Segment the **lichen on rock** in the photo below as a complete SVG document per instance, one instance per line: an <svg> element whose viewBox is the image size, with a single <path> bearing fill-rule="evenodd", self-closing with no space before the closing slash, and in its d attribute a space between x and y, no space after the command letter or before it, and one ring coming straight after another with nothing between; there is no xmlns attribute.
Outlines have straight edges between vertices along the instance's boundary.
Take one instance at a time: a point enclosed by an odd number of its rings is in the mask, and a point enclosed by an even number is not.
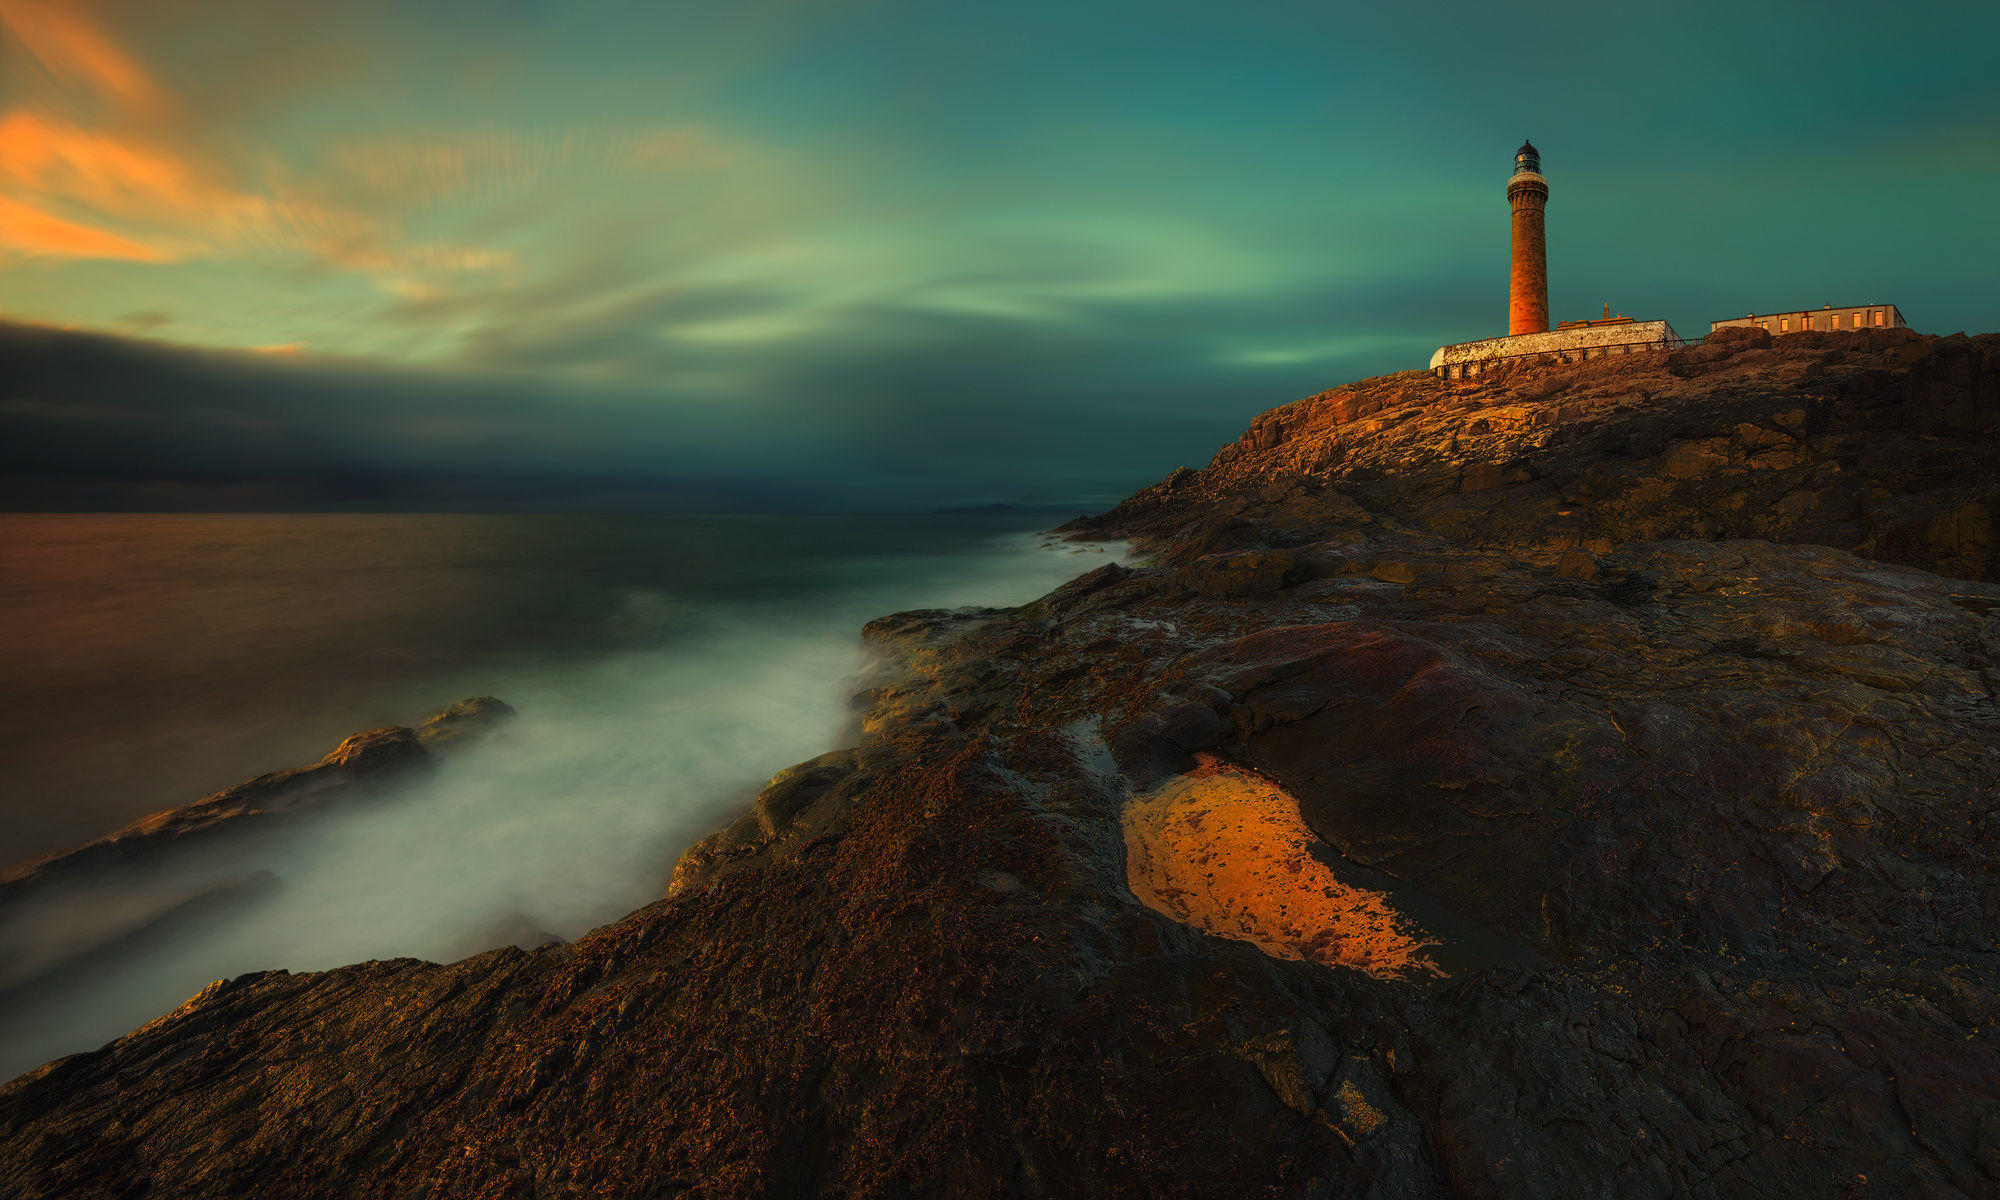
<svg viewBox="0 0 2000 1200"><path fill-rule="evenodd" d="M1141 901L1178 921L1215 935L1246 941L1275 956L1364 971L1382 980L1443 973L1425 951L1437 943L1380 893L1341 882L1314 851L1323 848L1301 818L1295 801L1276 785L1249 770L1202 753L1193 770L1126 802L1122 817L1129 887Z"/></svg>

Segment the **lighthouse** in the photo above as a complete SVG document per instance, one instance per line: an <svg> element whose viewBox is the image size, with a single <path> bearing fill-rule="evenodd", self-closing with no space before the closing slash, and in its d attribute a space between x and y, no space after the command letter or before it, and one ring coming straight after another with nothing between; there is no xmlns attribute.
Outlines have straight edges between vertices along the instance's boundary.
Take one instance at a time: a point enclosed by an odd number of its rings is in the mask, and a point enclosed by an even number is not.
<svg viewBox="0 0 2000 1200"><path fill-rule="evenodd" d="M1602 318L1560 322L1552 332L1549 317L1544 222L1548 187L1540 169L1539 151L1528 141L1517 150L1507 190L1511 211L1510 291L1507 335L1443 346L1433 353L1429 367L1438 379L1452 383L1473 381L1498 367L1520 368L1572 364L1605 357L1672 350L1683 342L1664 320L1640 320L1612 315L1607 302Z"/></svg>
<svg viewBox="0 0 2000 1200"><path fill-rule="evenodd" d="M1512 213L1509 314L1508 336L1545 332L1549 330L1544 222L1544 209L1548 195L1547 183L1540 170L1539 152L1526 140L1514 157L1514 168L1506 189Z"/></svg>

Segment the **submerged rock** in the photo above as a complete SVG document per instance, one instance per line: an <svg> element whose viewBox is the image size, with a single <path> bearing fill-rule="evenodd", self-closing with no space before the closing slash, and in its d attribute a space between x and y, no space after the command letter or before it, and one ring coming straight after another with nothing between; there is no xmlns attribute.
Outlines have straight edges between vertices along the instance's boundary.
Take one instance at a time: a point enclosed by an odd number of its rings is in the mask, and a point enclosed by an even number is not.
<svg viewBox="0 0 2000 1200"><path fill-rule="evenodd" d="M428 748L455 739L482 736L516 715L512 706L491 696L482 696L459 701L423 719L414 729L416 739Z"/></svg>
<svg viewBox="0 0 2000 1200"><path fill-rule="evenodd" d="M381 727L349 736L313 766L265 774L186 806L149 816L101 839L13 867L0 877L0 999L75 963L103 959L159 935L169 920L185 925L195 913L211 914L267 891L276 881L266 873L215 880L204 871L182 872L192 853L228 840L233 843L266 836L309 813L382 794L432 764L441 741L482 735L513 716L513 708L489 696L456 703L414 727ZM51 930L65 931L59 954L49 950Z"/></svg>
<svg viewBox="0 0 2000 1200"><path fill-rule="evenodd" d="M114 866L124 867L209 836L239 832L266 823L273 815L321 806L342 797L352 796L430 762L432 748L451 737L485 733L515 714L511 707L493 697L480 697L456 703L421 722L417 728L385 727L367 730L345 739L315 765L265 774L180 808L152 815L96 841L14 866L0 874L0 908L20 893L83 873Z"/></svg>
<svg viewBox="0 0 2000 1200"><path fill-rule="evenodd" d="M103 1050L54 1062L0 1090L0 1190L23 1195L760 1195L1770 1197L1993 1195L2000 1187L2000 686L1994 565L1968 507L1992 508L2000 371L1996 340L1866 334L1713 338L1692 352L1508 371L1459 387L1416 373L1355 384L1267 414L1202 471L1180 472L1078 530L1141 540L1154 565L1095 572L1022 609L897 614L867 628L880 655L856 746L782 774L739 821L684 856L669 896L570 945L232 980Z"/></svg>

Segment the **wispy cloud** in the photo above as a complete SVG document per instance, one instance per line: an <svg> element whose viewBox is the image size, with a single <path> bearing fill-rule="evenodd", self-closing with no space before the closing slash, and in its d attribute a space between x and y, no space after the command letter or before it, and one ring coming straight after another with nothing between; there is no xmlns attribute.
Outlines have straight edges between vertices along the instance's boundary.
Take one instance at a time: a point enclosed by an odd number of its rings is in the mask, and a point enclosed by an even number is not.
<svg viewBox="0 0 2000 1200"><path fill-rule="evenodd" d="M144 66L109 36L94 18L91 6L78 0L0 0L0 18L26 51L56 80L77 85L130 111L158 117L173 104L172 99Z"/></svg>
<svg viewBox="0 0 2000 1200"><path fill-rule="evenodd" d="M743 147L723 142L711 131L691 125L674 125L631 131L538 131L487 130L367 139L342 145L332 153L331 169L349 186L373 199L419 207L469 199L497 200L537 186L564 181L570 173L624 170L633 173L708 171L742 161Z"/></svg>
<svg viewBox="0 0 2000 1200"><path fill-rule="evenodd" d="M198 248L253 232L268 235L275 227L295 222L282 202L237 188L213 169L174 152L127 135L83 129L29 112L17 110L0 116L0 186L17 197L40 197L45 204L147 225L160 237L177 237L185 243L173 257L182 257Z"/></svg>
<svg viewBox="0 0 2000 1200"><path fill-rule="evenodd" d="M533 184L567 160L573 149L571 140L530 138L507 132L488 131L455 138L421 137L378 138L344 145L334 151L332 166L346 183L370 198L418 206L443 203L465 197L498 198Z"/></svg>
<svg viewBox="0 0 2000 1200"><path fill-rule="evenodd" d="M136 263L169 264L222 256L273 262L292 257L339 271L367 275L386 288L391 280L503 269L513 262L512 252L435 237L413 238L405 232L405 218L425 197L397 187L391 195L358 194L330 184L356 175L354 160L304 175L263 154L218 152L218 131L168 119L186 111L179 98L120 41L93 4L0 0L0 29L13 36L16 63L24 57L45 72L54 89L9 89L16 102L0 111L0 249L13 256L112 258ZM499 141L474 139L454 148L434 146L429 165L435 189L504 168L507 149Z"/></svg>
<svg viewBox="0 0 2000 1200"><path fill-rule="evenodd" d="M158 263L174 261L176 256L170 252L105 230L62 219L0 194L0 262L4 262L4 255L121 259L136 262Z"/></svg>

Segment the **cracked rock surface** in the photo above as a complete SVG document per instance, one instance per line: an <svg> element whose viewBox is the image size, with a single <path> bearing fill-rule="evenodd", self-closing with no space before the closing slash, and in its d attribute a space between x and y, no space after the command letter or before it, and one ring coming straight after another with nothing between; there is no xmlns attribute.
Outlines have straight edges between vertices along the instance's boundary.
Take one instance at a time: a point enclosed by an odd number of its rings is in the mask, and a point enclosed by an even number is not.
<svg viewBox="0 0 2000 1200"><path fill-rule="evenodd" d="M2000 608L1991 526L2000 472L2000 341L1896 333L1730 337L1674 354L1515 370L1462 386L1414 373L1371 380L1272 411L1202 471L1180 472L1074 532L1138 540L1149 565L1101 568L1020 609L901 613L866 628L881 657L857 744L783 773L743 818L684 855L665 898L571 945L501 950L449 965L404 960L222 982L104 1050L61 1060L0 1089L0 1193L27 1196L672 1196L1973 1197L2000 1194ZM1377 896L1424 931L1439 972L1370 973L1203 932L1132 895L1122 820L1129 803L1195 771L1250 771L1295 803L1326 873Z"/></svg>

